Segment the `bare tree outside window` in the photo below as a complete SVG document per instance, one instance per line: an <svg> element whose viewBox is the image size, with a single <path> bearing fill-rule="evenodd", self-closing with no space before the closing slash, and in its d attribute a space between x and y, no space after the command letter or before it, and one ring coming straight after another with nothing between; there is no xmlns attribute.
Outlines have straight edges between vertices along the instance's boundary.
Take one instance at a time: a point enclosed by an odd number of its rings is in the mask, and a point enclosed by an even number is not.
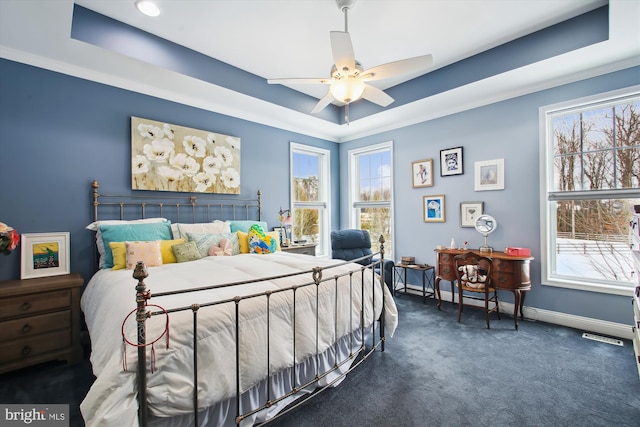
<svg viewBox="0 0 640 427"><path fill-rule="evenodd" d="M612 197L616 190L638 189L640 181L640 99L633 100L558 116L553 119L553 139L554 169L552 193L556 196L556 244L555 250L556 273L560 275L625 282L631 282L633 269L629 247L629 223L634 205L640 204L640 199L633 197ZM624 195L635 194L626 190ZM609 190L605 195L602 190ZM572 197L572 193L580 196Z"/></svg>

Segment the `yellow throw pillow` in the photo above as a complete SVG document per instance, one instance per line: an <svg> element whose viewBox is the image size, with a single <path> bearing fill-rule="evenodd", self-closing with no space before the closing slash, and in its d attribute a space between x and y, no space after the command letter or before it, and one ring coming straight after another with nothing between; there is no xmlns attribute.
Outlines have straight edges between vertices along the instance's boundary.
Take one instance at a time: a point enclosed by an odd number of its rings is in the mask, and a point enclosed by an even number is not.
<svg viewBox="0 0 640 427"><path fill-rule="evenodd" d="M237 233L240 249L240 254L245 254L249 253L248 237L248 233L247 233L240 231L235 232Z"/></svg>
<svg viewBox="0 0 640 427"><path fill-rule="evenodd" d="M126 251L125 242L109 242L109 246L111 249L113 256L113 265L112 270L124 269L126 265Z"/></svg>
<svg viewBox="0 0 640 427"><path fill-rule="evenodd" d="M178 262L171 246L175 245L180 244L185 242L185 239L177 239L173 240L160 240L160 248L162 259L163 264L176 263Z"/></svg>

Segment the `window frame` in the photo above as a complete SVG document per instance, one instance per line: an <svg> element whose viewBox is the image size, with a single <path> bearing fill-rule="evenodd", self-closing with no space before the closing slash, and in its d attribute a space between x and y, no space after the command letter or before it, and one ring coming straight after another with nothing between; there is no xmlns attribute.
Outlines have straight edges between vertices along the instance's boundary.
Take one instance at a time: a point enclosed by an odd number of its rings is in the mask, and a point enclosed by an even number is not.
<svg viewBox="0 0 640 427"><path fill-rule="evenodd" d="M395 252L395 239L394 184L393 140L380 143L348 150L348 169L349 183L348 200L349 212L348 216L349 222L349 228L359 228L358 219L358 209L363 208L371 208L388 207L390 210L390 235L387 240L391 240L393 246L389 247L385 242L385 258L391 259L389 253L392 257ZM383 151L389 151L390 159L390 192L391 196L389 201L360 202L355 200L355 196L359 187L359 173L357 161L360 155L371 154ZM377 249L377 237L371 236L374 253Z"/></svg>
<svg viewBox="0 0 640 427"><path fill-rule="evenodd" d="M554 138L552 122L554 117L561 113L580 112L599 107L605 108L609 105L615 105L640 95L640 85L629 87L545 106L539 107L540 193L540 217L541 285L618 295L631 296L633 291L633 286L617 284L613 281L603 281L599 283L595 280L582 280L578 278L570 278L553 274L553 268L555 264L556 230L557 226L555 210L556 202L562 200L583 200L640 198L640 188L585 190L567 192L557 191L552 188L554 171L553 138Z"/></svg>
<svg viewBox="0 0 640 427"><path fill-rule="evenodd" d="M330 151L326 149L294 142L290 142L290 197L292 215L296 208L301 208L322 209L324 214L320 216L320 224L319 241L316 247L316 256L323 257L329 256L331 221L331 180L331 164ZM319 158L319 200L316 202L296 202L294 197L295 193L294 182L294 153L315 156Z"/></svg>

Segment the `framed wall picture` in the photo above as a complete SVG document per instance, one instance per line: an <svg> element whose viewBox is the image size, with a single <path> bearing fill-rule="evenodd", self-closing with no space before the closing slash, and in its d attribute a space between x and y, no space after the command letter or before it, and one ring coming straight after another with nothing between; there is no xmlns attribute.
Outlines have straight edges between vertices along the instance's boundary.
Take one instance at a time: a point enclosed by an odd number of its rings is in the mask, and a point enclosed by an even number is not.
<svg viewBox="0 0 640 427"><path fill-rule="evenodd" d="M241 141L239 137L216 133L212 131L197 129L131 116L132 190L139 190L206 193L231 194L240 194L240 179Z"/></svg>
<svg viewBox="0 0 640 427"><path fill-rule="evenodd" d="M504 159L497 159L493 160L475 162L475 191L502 190L504 189Z"/></svg>
<svg viewBox="0 0 640 427"><path fill-rule="evenodd" d="M445 195L433 195L429 196L423 196L423 222L445 222L446 217L445 204Z"/></svg>
<svg viewBox="0 0 640 427"><path fill-rule="evenodd" d="M56 233L40 233L22 234L21 239L21 279L25 279L68 274L70 273L69 238L69 232L60 232Z"/></svg>
<svg viewBox="0 0 640 427"><path fill-rule="evenodd" d="M455 148L446 149L440 151L440 168L441 176L459 175L463 174L463 147L457 147Z"/></svg>
<svg viewBox="0 0 640 427"><path fill-rule="evenodd" d="M474 227L476 219L483 214L483 202L460 202L460 227Z"/></svg>
<svg viewBox="0 0 640 427"><path fill-rule="evenodd" d="M434 185L433 176L433 159L426 159L412 162L412 178L413 188L428 187Z"/></svg>

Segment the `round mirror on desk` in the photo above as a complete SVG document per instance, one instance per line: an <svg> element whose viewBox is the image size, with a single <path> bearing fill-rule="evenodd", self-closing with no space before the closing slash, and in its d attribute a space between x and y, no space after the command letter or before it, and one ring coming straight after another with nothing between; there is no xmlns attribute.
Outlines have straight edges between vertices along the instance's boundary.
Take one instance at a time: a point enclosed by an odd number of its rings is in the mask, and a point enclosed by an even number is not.
<svg viewBox="0 0 640 427"><path fill-rule="evenodd" d="M476 231L483 235L485 239L484 246L480 247L480 252L491 252L494 250L488 246L487 236L495 230L497 226L497 221L493 217L489 215L483 214L477 218L475 224L474 224Z"/></svg>

